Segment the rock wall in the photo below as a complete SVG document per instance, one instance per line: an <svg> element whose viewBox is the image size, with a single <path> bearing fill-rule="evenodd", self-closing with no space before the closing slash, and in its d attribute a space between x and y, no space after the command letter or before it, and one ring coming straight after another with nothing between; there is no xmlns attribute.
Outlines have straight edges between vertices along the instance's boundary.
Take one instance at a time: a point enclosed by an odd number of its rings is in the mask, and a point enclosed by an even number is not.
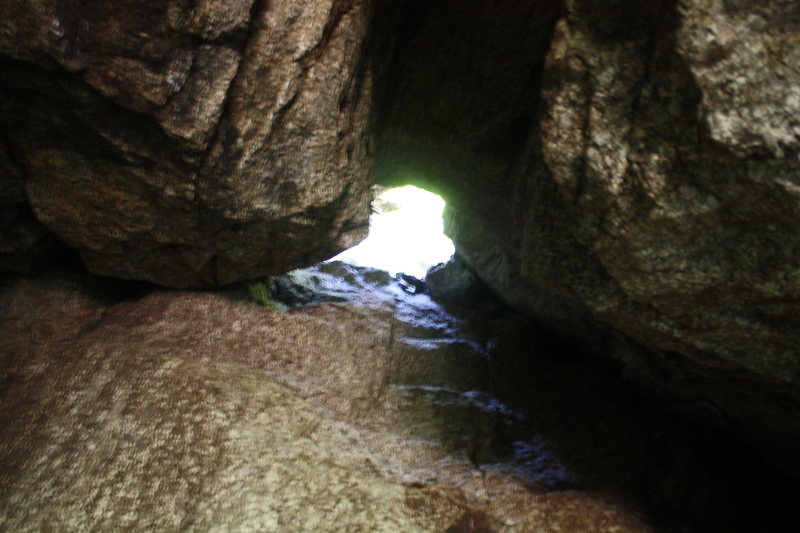
<svg viewBox="0 0 800 533"><path fill-rule="evenodd" d="M800 209L797 107L800 103L797 81L800 77L800 11L795 3L785 3L701 2L649 4L638 13L623 1L603 19L591 2L572 2L568 17L559 22L548 58L539 141L554 194L545 194L531 203L521 264L524 276L578 296L597 318L652 350L644 354L620 345L616 352L631 372L683 408L698 410L762 447L769 441L779 456L794 456L799 435L797 378L800 371L798 317L800 288L798 274ZM537 224L542 217L560 221L557 232ZM575 268L576 259L590 262L590 268Z"/></svg>
<svg viewBox="0 0 800 533"><path fill-rule="evenodd" d="M0 199L15 211L5 213L1 251L8 251L7 267L30 262L27 244L46 228L79 254L89 270L102 275L145 280L176 287L214 286L316 262L352 245L365 236L369 211L370 159L366 134L371 97L371 73L363 48L367 39L371 12L367 2L342 0L314 2L236 0L232 2L130 1L110 3L87 0L11 1L0 5L0 129L2 133Z"/></svg>
<svg viewBox="0 0 800 533"><path fill-rule="evenodd" d="M794 2L659 1L655 2L569 0L560 11L552 3L538 2L495 8L468 1L472 8L456 10L439 3L405 38L408 45L394 60L405 81L383 132L378 178L385 181L417 181L443 193L448 201L446 227L461 257L504 299L595 352L613 353L630 377L674 408L725 428L797 470L800 401L798 345L800 232L799 159L800 10Z"/></svg>
<svg viewBox="0 0 800 533"><path fill-rule="evenodd" d="M552 37L554 24L564 9L559 2L537 1L504 2L502 6L477 0L430 3L418 2L410 4L397 38L398 42L387 82L389 96L380 116L380 140L375 179L384 184L413 183L438 193L447 200L445 231L455 242L458 254L510 303L534 316L550 328L580 333L571 337L586 349L607 353L611 346L606 333L579 302L522 277L520 266L530 185L514 170L521 152L536 126L544 63ZM544 167L533 156L528 159L537 171Z"/></svg>
<svg viewBox="0 0 800 533"><path fill-rule="evenodd" d="M790 531L796 515L797 482L787 484L740 454L726 439L653 407L627 386L611 367L554 342L517 313L495 305L448 311L424 296L408 294L384 272L332 262L284 277L311 293L318 302L284 311L254 303L243 286L214 292L161 290L111 279L71 274L0 278L0 531L203 531L207 530L416 532L473 531L523 532Z"/></svg>

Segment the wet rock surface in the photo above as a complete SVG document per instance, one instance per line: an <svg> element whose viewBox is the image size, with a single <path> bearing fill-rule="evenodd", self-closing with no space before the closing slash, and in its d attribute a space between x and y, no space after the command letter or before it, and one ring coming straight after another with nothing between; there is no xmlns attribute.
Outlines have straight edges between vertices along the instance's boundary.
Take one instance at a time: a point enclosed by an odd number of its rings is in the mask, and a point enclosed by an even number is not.
<svg viewBox="0 0 800 533"><path fill-rule="evenodd" d="M421 295L411 295L367 269L334 264L305 272L316 279L319 294L336 294L341 300L280 312L242 299L247 290L233 289L224 294L165 292L111 294L110 287L62 277L2 280L0 295L4 379L0 401L0 528L13 531L109 529L319 531L637 531L730 530L763 522L768 515L736 491L742 486L723 462L716 466L703 455L709 445L705 435L647 406L620 383L611 370L583 357L564 357L563 347L532 329L529 322L494 308L459 316Z"/></svg>

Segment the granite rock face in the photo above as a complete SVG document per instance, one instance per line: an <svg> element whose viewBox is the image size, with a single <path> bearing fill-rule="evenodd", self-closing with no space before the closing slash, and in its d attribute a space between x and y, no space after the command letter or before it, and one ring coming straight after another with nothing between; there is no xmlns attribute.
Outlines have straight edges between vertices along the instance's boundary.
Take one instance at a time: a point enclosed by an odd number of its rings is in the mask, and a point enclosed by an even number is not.
<svg viewBox="0 0 800 533"><path fill-rule="evenodd" d="M375 179L388 184L413 183L431 190L446 198L445 231L454 241L459 256L504 300L532 315L549 328L570 332L570 337L588 351L608 352L611 345L603 329L580 302L522 276L520 265L527 205L532 194L529 183L519 178L520 165L543 166L534 156L526 160L519 157L529 136L534 136L544 64L552 37L554 24L564 9L558 1L504 2L502 6L476 0L461 2L413 3L399 34L389 83L387 104L380 114L380 145Z"/></svg>
<svg viewBox="0 0 800 533"><path fill-rule="evenodd" d="M639 13L625 2L599 18L591 2L571 2L568 16L558 24L546 67L540 140L552 192L532 201L521 264L523 275L578 297L600 320L654 351L641 353L618 344L617 353L630 372L679 405L692 408L781 457L795 457L800 428L799 412L800 338L796 317L800 311L800 279L797 268L800 257L800 170L798 106L800 102L800 14L795 3L769 2L751 10L751 3L700 1L641 7ZM569 239L538 227L542 218L553 219Z"/></svg>
<svg viewBox="0 0 800 533"><path fill-rule="evenodd" d="M76 249L90 272L178 287L216 286L311 264L353 244L365 235L372 178L385 185L413 183L442 194L448 202L446 226L462 259L497 295L590 352L613 353L632 379L676 409L723 427L800 473L800 328L800 37L800 8L792 0L510 1L461 0L385 2L362 0L180 1L7 0L0 7L0 266L28 272L66 249Z"/></svg>
<svg viewBox="0 0 800 533"><path fill-rule="evenodd" d="M622 468L621 476L605 476L611 486L593 490L536 483L501 464L476 464L482 454L486 460L510 415L483 405L475 389L487 376L485 358L464 342L431 346L443 332L441 325L413 331L389 302L325 305L283 313L217 293L163 291L120 301L109 285L93 287L76 280L53 277L39 280L9 278L0 283L0 354L0 529L18 532L43 530L205 531L209 530L438 532L445 531L653 531L639 503L620 498L613 483L640 482L643 456L603 462L598 470ZM603 457L631 453L627 418L637 415L615 407L614 394L605 394L610 403L583 418L590 427L602 427ZM544 481L565 478L547 440L539 433L517 460ZM583 427L572 435L574 450L585 450ZM643 440L651 438L649 431L636 429ZM597 447L586 465L597 464ZM543 395L568 393L542 389ZM680 444L671 453L684 456Z"/></svg>
<svg viewBox="0 0 800 533"><path fill-rule="evenodd" d="M371 98L371 75L363 49L371 14L365 1L312 2L235 0L231 2L133 1L106 3L83 0L44 0L33 2L11 0L0 5L0 99L2 139L0 189L13 195L18 216L4 215L3 249L24 263L26 242L35 240L33 229L21 236L11 230L34 219L41 234L48 230L79 253L90 271L109 276L140 279L177 287L216 286L325 259L365 237L369 211L370 158L365 135Z"/></svg>
<svg viewBox="0 0 800 533"><path fill-rule="evenodd" d="M502 298L591 350L614 354L631 377L676 409L728 429L796 471L800 440L799 331L800 193L800 113L800 11L795 1L756 2L703 0L654 2L569 0L560 11L553 3L525 3L479 15L479 2L459 11L431 7L425 23L413 27L395 61L407 78L401 111L390 109L379 164L379 179L390 182L404 175L421 175L448 200L446 227L462 259ZM472 40L461 36L469 25L485 25ZM395 118L408 108L414 111L404 122ZM438 81L433 72L448 72L448 80Z"/></svg>
<svg viewBox="0 0 800 533"><path fill-rule="evenodd" d="M411 295L376 270L335 263L296 272L323 302L283 312L254 303L243 285L216 292L153 290L153 286L72 274L0 278L0 526L1 531L85 530L168 531L475 531L522 532L779 531L796 512L796 483L786 486L765 479L715 434L645 403L610 367L554 342L517 313L501 309L447 310L423 295Z"/></svg>
<svg viewBox="0 0 800 533"><path fill-rule="evenodd" d="M487 295L486 288L474 272L469 269L455 254L447 263L441 263L428 270L425 279L429 293L434 300L461 305L476 304Z"/></svg>
<svg viewBox="0 0 800 533"><path fill-rule="evenodd" d="M637 17L641 26L633 26L629 15L610 21L587 17L578 1L567 18L559 23L548 59L540 137L544 157L561 205L542 206L535 215L546 216L558 210L569 214L575 254L595 258L596 268L579 278L577 272L547 263L547 238L543 247L532 237L523 254L523 273L529 278L546 280L579 296L597 316L640 341L674 352L716 354L721 363L792 384L800 371L798 337L790 326L800 291L797 265L800 241L796 236L800 215L800 161L793 132L800 133L796 107L800 101L800 47L796 42L800 13L792 28L789 3L754 12L724 8L720 2L694 2L677 9L666 5ZM625 26L628 36L603 34L616 23ZM531 216L528 234L538 235L536 218ZM727 42L734 35L743 42Z"/></svg>

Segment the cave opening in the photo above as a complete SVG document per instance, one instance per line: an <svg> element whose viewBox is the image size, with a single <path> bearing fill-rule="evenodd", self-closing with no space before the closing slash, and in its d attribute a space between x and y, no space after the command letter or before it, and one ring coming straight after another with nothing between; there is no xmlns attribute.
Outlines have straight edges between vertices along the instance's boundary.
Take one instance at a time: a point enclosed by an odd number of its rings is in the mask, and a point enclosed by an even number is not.
<svg viewBox="0 0 800 533"><path fill-rule="evenodd" d="M393 276L402 273L423 279L430 268L439 263L446 262L454 253L454 243L443 233L443 211L446 203L440 196L412 185L390 188L377 186L370 219L369 236L358 245L341 253L330 260L388 271Z"/></svg>

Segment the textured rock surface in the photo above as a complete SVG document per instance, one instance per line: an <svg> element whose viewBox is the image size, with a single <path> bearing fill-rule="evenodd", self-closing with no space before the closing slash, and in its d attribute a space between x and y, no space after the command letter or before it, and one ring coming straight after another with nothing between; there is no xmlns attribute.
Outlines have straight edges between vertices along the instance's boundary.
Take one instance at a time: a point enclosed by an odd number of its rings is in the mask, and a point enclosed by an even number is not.
<svg viewBox="0 0 800 533"><path fill-rule="evenodd" d="M457 256L453 256L448 262L437 265L429 270L425 278L429 293L433 299L444 302L465 305L477 303L483 297L487 296L487 290L476 274L465 265Z"/></svg>
<svg viewBox="0 0 800 533"><path fill-rule="evenodd" d="M471 523L483 526L450 531L561 532L651 531L650 521L667 531L779 531L797 501L787 496L787 508L769 505L796 488L763 481L723 444L642 402L610 369L568 353L517 316L500 313L455 317L423 295L411 296L365 269L341 266L307 271L318 289L348 302L278 312L239 299L235 290L222 294L123 291L112 282L79 278L3 279L0 288L0 530L106 530L423 531L441 531Z"/></svg>
<svg viewBox="0 0 800 533"><path fill-rule="evenodd" d="M800 159L796 150L798 90L800 75L800 13L794 3L771 2L754 11L743 5L711 1L643 8L634 25L624 1L619 12L609 11L608 19L595 17L591 2L573 2L568 18L559 23L548 61L541 132L542 150L557 193L539 198L529 219L529 244L523 251L523 275L569 292L585 302L597 317L660 353L649 355L618 349L625 362L646 381L659 382L665 372L673 372L673 383L659 388L680 402L707 402L699 410L788 460L797 456L800 404L797 314L800 283L798 276L800 205ZM539 216L562 221L558 229L568 228L574 242L536 228ZM577 270L575 258L592 260ZM616 26L625 26L626 34L608 32Z"/></svg>
<svg viewBox="0 0 800 533"><path fill-rule="evenodd" d="M738 434L799 473L800 416L798 294L800 172L798 116L800 68L800 12L795 1L748 2L707 0L653 2L569 0L562 11L534 3L497 10L473 40L461 39L461 27L485 22L471 10L435 12L425 23L407 30L420 49L407 48L395 59L409 78L401 109L418 111L385 134L379 177L390 182L397 174L423 174L449 200L446 227L463 259L505 300L602 352L614 351L632 377L676 407ZM477 58L465 65L453 60L446 82L425 74L442 70L451 49L424 55L432 40L455 43L456 56ZM538 60L537 38L549 44L544 67ZM480 61L489 51L502 52L500 61ZM625 339L597 325L598 321L624 333ZM494 34L495 26L511 28L507 34ZM489 123L506 125L498 131L485 128ZM513 32L523 26L528 41ZM491 111L492 123L480 114Z"/></svg>
<svg viewBox="0 0 800 533"><path fill-rule="evenodd" d="M800 287L796 272L798 208L796 186L800 165L792 144L776 143L776 138L797 127L791 92L798 86L780 79L800 80L800 47L793 44L794 33L776 28L775 35L752 34L745 19L771 25L789 15L776 5L764 14L726 12L718 2L697 3L671 14L663 8L649 17L644 12L641 27L627 26L628 38L609 37L600 33L615 23L583 16L578 2L570 18L560 23L549 58L542 137L544 155L564 208L569 214L576 243L597 260L597 268L582 279L542 261L535 238L524 252L524 273L529 277L561 278L561 284L588 304L596 315L639 340L676 352L717 354L730 365L792 384L800 369L796 351L800 338L779 319L780 309L790 315ZM715 48L707 10L718 3L717 24L745 39L759 41L748 46L731 45L726 54ZM776 69L745 72L745 65L762 63L752 54L769 44L786 52L770 55ZM718 87L728 80L731 99ZM627 17L617 23L630 24Z"/></svg>
<svg viewBox="0 0 800 533"><path fill-rule="evenodd" d="M461 379L446 371L457 352L445 346L447 356L437 362L431 349L418 350L393 319L391 309L328 305L299 313L280 313L215 294L159 293L113 305L93 290L55 278L45 282L9 281L2 286L4 376L0 408L0 528L11 531L121 529L136 531L202 531L211 529L278 531L441 531L460 523L479 523L498 531L652 531L638 514L610 493L552 492L501 468L477 467L464 454L474 447L486 446L495 415L474 410L446 388L468 385L469 366L459 368ZM415 357L427 357L430 372L416 375L416 379L445 381L415 393L408 359ZM425 399L438 394L438 404Z"/></svg>
<svg viewBox="0 0 800 533"><path fill-rule="evenodd" d="M800 329L800 178L800 9L792 0L526 1L445 0L378 3L364 1L178 1L7 0L0 7L0 266L27 272L71 246L93 272L180 287L212 286L289 269L327 257L363 237L367 220L373 139L378 141L377 179L386 185L409 181L443 194L449 202L447 226L464 261L502 298L590 351L615 354L631 377L678 409L721 426L800 473Z"/></svg>
<svg viewBox="0 0 800 533"><path fill-rule="evenodd" d="M381 141L375 179L390 184L410 182L439 193L446 199L445 232L454 239L459 255L505 300L537 317L542 323L557 330L570 331L583 347L601 352L611 349L607 338L599 332L599 326L580 303L522 277L520 268L525 208L531 194L526 183L518 179L515 162L535 123L544 61L552 36L553 26L562 10L559 2L504 2L502 6L475 0L413 4L400 34L391 72L388 103L381 115Z"/></svg>
<svg viewBox="0 0 800 533"><path fill-rule="evenodd" d="M2 252L14 253L16 262L25 262L25 243L38 241L46 228L69 246L78 250L90 271L117 277L141 279L178 287L218 285L312 263L350 246L365 236L368 218L370 161L365 134L371 97L371 77L363 49L370 15L365 2L332 0L324 2L238 0L230 2L128 1L111 4L84 0L42 0L34 2L11 0L0 5L0 139L0 189L15 196L19 216L3 216ZM25 194L40 224L35 225L19 194Z"/></svg>

